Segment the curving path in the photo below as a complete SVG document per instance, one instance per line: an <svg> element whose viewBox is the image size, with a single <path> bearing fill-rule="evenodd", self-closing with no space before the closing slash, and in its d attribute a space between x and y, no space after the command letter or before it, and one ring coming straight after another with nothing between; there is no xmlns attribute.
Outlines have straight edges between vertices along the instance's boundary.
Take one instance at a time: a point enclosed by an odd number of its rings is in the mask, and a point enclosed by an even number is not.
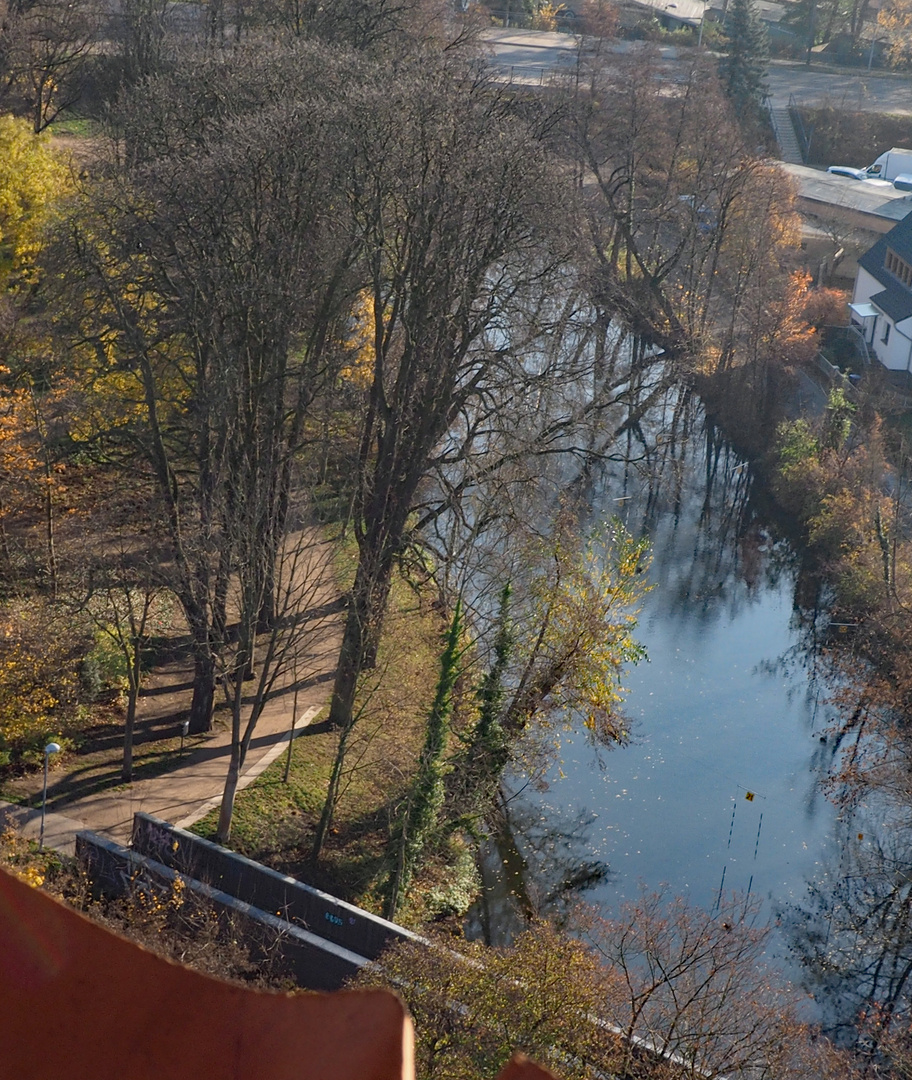
<svg viewBox="0 0 912 1080"><path fill-rule="evenodd" d="M111 787L66 801L62 810L46 813L45 845L70 855L75 849L75 832L88 828L123 843L129 841L134 813L140 810L186 828L220 804L230 751L230 731L225 726L218 726L182 757L177 737L174 752L180 762L166 773L122 785L113 774ZM299 652L297 689L290 679L267 703L253 737L239 787L244 788L287 748L290 738L301 733L326 705L341 641L338 595L331 567L331 544L315 539L299 572L314 583L307 617L308 629ZM155 671L145 684L138 722L172 714L178 708L189 705L192 669L185 665L172 664ZM0 827L13 826L29 839L39 839L40 811L0 801ZM70 773L52 774L48 789L49 801L64 794Z"/></svg>

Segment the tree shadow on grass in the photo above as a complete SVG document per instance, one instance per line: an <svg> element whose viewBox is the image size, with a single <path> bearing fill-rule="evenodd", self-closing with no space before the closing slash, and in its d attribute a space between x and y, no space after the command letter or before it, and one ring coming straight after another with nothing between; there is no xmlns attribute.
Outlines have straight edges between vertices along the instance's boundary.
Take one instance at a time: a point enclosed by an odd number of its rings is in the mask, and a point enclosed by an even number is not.
<svg viewBox="0 0 912 1080"><path fill-rule="evenodd" d="M315 823L307 823L302 830L301 842L282 855L274 852L270 856L270 865L299 880L349 902L357 904L363 903L364 895L383 878L387 867L387 846L389 834L390 806L384 805L356 819L340 823L334 829L325 844L323 857L316 865L309 858Z"/></svg>

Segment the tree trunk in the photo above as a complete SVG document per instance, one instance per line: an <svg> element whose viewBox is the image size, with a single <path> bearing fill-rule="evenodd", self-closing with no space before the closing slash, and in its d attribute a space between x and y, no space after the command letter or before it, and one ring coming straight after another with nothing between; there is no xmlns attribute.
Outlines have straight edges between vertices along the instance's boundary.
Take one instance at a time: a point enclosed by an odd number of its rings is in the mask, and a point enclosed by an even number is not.
<svg viewBox="0 0 912 1080"><path fill-rule="evenodd" d="M328 722L333 727L344 730L351 725L358 680L361 673L375 664L383 618L391 584L392 555L385 555L378 559L363 548L350 600L333 692Z"/></svg>
<svg viewBox="0 0 912 1080"><path fill-rule="evenodd" d="M453 708L453 693L460 670L461 603L457 601L440 661L440 671L434 700L428 718L424 745L419 761L418 771L404 809L398 837L393 837L396 857L394 869L390 877L386 914L387 919L395 919L426 848L438 829L440 812L444 802L444 759Z"/></svg>
<svg viewBox="0 0 912 1080"><path fill-rule="evenodd" d="M125 727L122 772L122 780L129 783L132 779L133 755L133 743L139 686L131 686L129 690Z"/></svg>
<svg viewBox="0 0 912 1080"><path fill-rule="evenodd" d="M334 684L328 721L330 726L344 731L350 724L353 716L354 704L358 676L362 667L360 658L363 652L362 632L360 623L350 607L343 638Z"/></svg>
<svg viewBox="0 0 912 1080"><path fill-rule="evenodd" d="M264 530L264 534L260 539L262 550L263 580L261 590L261 598L257 615L256 634L268 633L276 629L278 616L277 605L277 593L278 581L277 566L287 515L287 499L282 498L277 517L279 522Z"/></svg>
<svg viewBox="0 0 912 1080"><path fill-rule="evenodd" d="M193 694L189 714L189 731L192 735L211 731L214 706L215 686L215 659L209 651L204 654L198 653L195 660L195 668Z"/></svg>
<svg viewBox="0 0 912 1080"><path fill-rule="evenodd" d="M151 595L148 591L145 595L144 609L138 626L131 616L131 639L127 650L128 676L128 699L126 716L122 773L122 779L126 782L132 781L134 729L141 687L142 648L147 617L151 604Z"/></svg>
<svg viewBox="0 0 912 1080"><path fill-rule="evenodd" d="M219 844L227 845L230 840L232 818L235 799L240 775L241 762L240 747L236 743L232 750L223 796L220 808L216 839Z"/></svg>
<svg viewBox="0 0 912 1080"><path fill-rule="evenodd" d="M352 725L350 725L341 732L336 755L334 761L326 798L315 835L311 855L311 862L316 863L321 856L325 841L331 827L339 791L343 766L347 749L348 740L351 733Z"/></svg>

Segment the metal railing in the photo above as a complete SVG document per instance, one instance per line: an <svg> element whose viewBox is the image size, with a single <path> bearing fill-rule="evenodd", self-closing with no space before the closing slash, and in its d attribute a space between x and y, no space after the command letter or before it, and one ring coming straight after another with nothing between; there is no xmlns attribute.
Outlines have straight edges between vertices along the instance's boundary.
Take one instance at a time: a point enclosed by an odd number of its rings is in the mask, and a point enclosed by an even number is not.
<svg viewBox="0 0 912 1080"><path fill-rule="evenodd" d="M788 109L793 125L804 164L808 163L813 132L813 127L809 133L804 125L794 93L790 93Z"/></svg>

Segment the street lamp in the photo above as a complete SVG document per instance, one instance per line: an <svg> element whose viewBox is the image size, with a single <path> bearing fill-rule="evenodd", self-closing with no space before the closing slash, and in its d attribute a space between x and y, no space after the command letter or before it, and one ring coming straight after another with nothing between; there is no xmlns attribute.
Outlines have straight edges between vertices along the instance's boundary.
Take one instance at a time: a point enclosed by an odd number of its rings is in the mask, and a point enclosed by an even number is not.
<svg viewBox="0 0 912 1080"><path fill-rule="evenodd" d="M60 745L54 742L49 742L44 749L44 776L42 798L41 817L39 839L39 851L43 850L43 844L45 828L46 808L49 758L51 754L59 753L61 749Z"/></svg>
<svg viewBox="0 0 912 1080"><path fill-rule="evenodd" d="M878 32L876 29L873 34L868 58L867 69L868 73L871 72L875 48L878 40Z"/></svg>

